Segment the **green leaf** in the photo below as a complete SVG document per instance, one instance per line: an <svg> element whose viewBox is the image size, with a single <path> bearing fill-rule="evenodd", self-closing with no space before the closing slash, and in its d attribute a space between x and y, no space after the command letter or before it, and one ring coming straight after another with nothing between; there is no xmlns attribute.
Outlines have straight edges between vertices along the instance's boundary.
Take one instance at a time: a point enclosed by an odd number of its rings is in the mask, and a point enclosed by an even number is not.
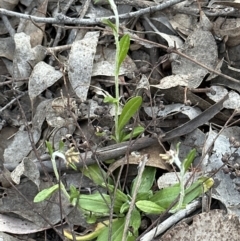
<svg viewBox="0 0 240 241"><path fill-rule="evenodd" d="M159 191L156 192L149 200L156 203L157 204L166 209L167 209L178 196L180 192L180 188L179 184L176 184L176 185L169 187L164 188Z"/></svg>
<svg viewBox="0 0 240 241"><path fill-rule="evenodd" d="M73 199L77 199L78 198L80 194L78 190L77 190L75 186L71 185L70 186L70 201L72 204Z"/></svg>
<svg viewBox="0 0 240 241"><path fill-rule="evenodd" d="M107 96L105 96L103 102L105 103L109 103L113 104L118 103L118 100L115 98L109 95Z"/></svg>
<svg viewBox="0 0 240 241"><path fill-rule="evenodd" d="M95 184L102 185L102 183L104 183L107 177L107 174L103 169L99 168L98 164L93 164L93 165L82 167L84 168L81 168L82 173L93 181ZM109 182L112 183L113 183L111 179L109 177Z"/></svg>
<svg viewBox="0 0 240 241"><path fill-rule="evenodd" d="M123 135L122 140L120 142L126 141L130 139L130 138L134 138L138 136L143 133L145 129L143 128L145 127L139 126L137 127L135 127L132 132L126 135Z"/></svg>
<svg viewBox="0 0 240 241"><path fill-rule="evenodd" d="M136 199L137 201L142 200L149 200L153 195L153 194L152 190L147 191L149 192L142 192L138 193Z"/></svg>
<svg viewBox="0 0 240 241"><path fill-rule="evenodd" d="M86 241L95 240L95 238L99 236L104 230L106 230L109 224L109 220L105 220L105 221L100 222L96 224L96 226L93 231L84 235L77 235L76 233L74 238L73 235L71 231L66 229L63 230L64 234L65 237L69 240ZM114 219L113 222L115 221Z"/></svg>
<svg viewBox="0 0 240 241"><path fill-rule="evenodd" d="M59 142L59 151L63 151L64 149L64 143L61 139Z"/></svg>
<svg viewBox="0 0 240 241"><path fill-rule="evenodd" d="M58 190L59 186L59 184L55 184L55 185L45 189L39 192L34 198L33 202L35 202L35 203L43 201L48 198L57 190Z"/></svg>
<svg viewBox="0 0 240 241"><path fill-rule="evenodd" d="M90 212L97 213L108 214L110 210L111 200L110 196L106 194L94 193L96 194L84 195L86 194L81 194L78 200L79 207L87 211L92 211ZM122 202L118 200L114 200L113 209L115 213L119 213L123 202Z"/></svg>
<svg viewBox="0 0 240 241"><path fill-rule="evenodd" d="M127 34L125 35L121 38L119 43L120 49L119 53L118 66L117 65L118 70L118 72L122 63L126 57L129 49L130 43L130 38L128 34Z"/></svg>
<svg viewBox="0 0 240 241"><path fill-rule="evenodd" d="M51 143L47 141L46 142L45 141L47 148L50 155L51 157L54 151Z"/></svg>
<svg viewBox="0 0 240 241"><path fill-rule="evenodd" d="M156 169L157 168L146 166L144 170L142 175L140 187L139 186L138 194L141 193L145 193L149 192L149 191L152 187L155 179ZM131 190L131 194L132 196L135 189L136 183L138 176L134 179L133 184Z"/></svg>
<svg viewBox="0 0 240 241"><path fill-rule="evenodd" d="M114 198L114 199L118 200L122 202L127 202L128 200L128 196L120 190L118 188L115 192L115 193L114 192L115 186L108 184L102 183L102 186L108 188L108 190L112 195L113 193L115 194Z"/></svg>
<svg viewBox="0 0 240 241"><path fill-rule="evenodd" d="M191 165L195 158L196 154L196 149L192 149L188 154L187 156L182 163L182 165L184 169L184 174L185 174Z"/></svg>
<svg viewBox="0 0 240 241"><path fill-rule="evenodd" d="M125 218L121 218L114 222L113 221L112 228L112 233L111 231L112 236L111 236L110 240L115 241L122 241L122 237L125 223ZM109 232L109 228L107 228L98 236L97 241L105 241L109 240L108 238ZM129 237L128 235L127 240L128 241L132 241L136 240L137 236L133 236Z"/></svg>
<svg viewBox="0 0 240 241"><path fill-rule="evenodd" d="M97 216L95 216L95 215L91 213L92 214L87 216L87 220L86 220L88 224L93 224L97 222Z"/></svg>
<svg viewBox="0 0 240 241"><path fill-rule="evenodd" d="M129 202L125 202L121 207L120 212L122 214L127 212L129 208Z"/></svg>
<svg viewBox="0 0 240 241"><path fill-rule="evenodd" d="M184 205L186 205L188 204L195 199L200 196L205 192L207 191L213 186L214 182L212 178L205 177L201 177L196 181L189 187L185 190L185 194L183 202Z"/></svg>
<svg viewBox="0 0 240 241"><path fill-rule="evenodd" d="M131 98L125 105L123 108L122 112L119 118L118 127L118 133L120 133L124 127L134 115L139 109L142 103L142 98L140 96L136 96L136 97Z"/></svg>
<svg viewBox="0 0 240 241"><path fill-rule="evenodd" d="M139 200L141 201L137 201L136 204L137 208L146 213L153 214L159 214L165 211L165 208L164 208L153 202L146 200Z"/></svg>
<svg viewBox="0 0 240 241"><path fill-rule="evenodd" d="M136 234L137 233L139 228L141 224L141 216L139 211L135 208L134 208L132 212L130 220L130 225L129 223L130 227L134 228L133 229L133 232Z"/></svg>
<svg viewBox="0 0 240 241"><path fill-rule="evenodd" d="M107 19L103 19L102 22L107 25L116 33L117 33L116 25L111 22L111 21Z"/></svg>
<svg viewBox="0 0 240 241"><path fill-rule="evenodd" d="M84 195L86 194L81 194L79 198L79 205L81 208L94 213L102 213L104 214L109 213L109 209L111 202L109 195L105 194L95 193L96 194Z"/></svg>

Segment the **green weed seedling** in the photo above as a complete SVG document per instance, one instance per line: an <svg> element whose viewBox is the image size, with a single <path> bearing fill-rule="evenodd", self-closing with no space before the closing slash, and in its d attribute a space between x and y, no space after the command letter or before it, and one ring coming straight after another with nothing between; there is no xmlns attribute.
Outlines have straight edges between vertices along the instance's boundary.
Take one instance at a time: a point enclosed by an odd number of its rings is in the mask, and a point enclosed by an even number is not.
<svg viewBox="0 0 240 241"><path fill-rule="evenodd" d="M104 102L114 104L115 108L115 120L114 118L115 126L115 135L113 135L113 139L117 142L122 142L128 140L137 136L143 132L144 128L141 126L135 127L130 134L127 134L123 131L124 127L137 112L141 106L142 102L142 97L138 96L132 98L127 102L123 108L121 115L119 116L120 105L119 86L119 78L120 68L122 63L126 57L129 49L130 43L130 38L128 34L123 35L123 36L119 41L119 18L117 8L113 0L108 0L113 11L115 16L115 24L108 20L107 19L102 22L109 26L112 29L115 41L116 46L115 67L114 77L115 81L115 97L108 94L104 97Z"/></svg>
<svg viewBox="0 0 240 241"><path fill-rule="evenodd" d="M106 172L100 168L97 164L82 168L82 173L89 178L96 184L106 189L105 193L96 192L88 195L82 194L73 186L70 187L70 192L68 193L63 183L59 180L59 176L57 171L55 159L57 156L63 159L67 163L66 155L59 151L54 151L50 143L47 142L48 151L50 153L55 176L59 184L56 184L39 192L34 198L34 202L40 202L47 199L60 188L71 204L76 206L85 216L88 223L96 223L96 228L89 234L81 236L75 235L77 241L86 240L92 240L97 237L97 241L103 241L107 240L110 232L109 223L109 219L102 222L98 221L101 219L108 219L112 215L114 218L111 223L111 240L118 241L122 241L126 220L126 214L128 213L139 176L135 178L128 194L114 186L112 179L108 177ZM141 215L145 213L150 214L160 214L166 211L179 196L178 203L170 209L170 212L175 212L182 208L211 188L213 184L213 178L201 177L186 189L184 189L184 176L194 159L196 150L192 150L182 162L179 161L178 156L179 144L176 152L169 152L162 156L168 161L176 163L180 170L179 183L153 193L152 187L155 180L156 168L146 166L141 176L140 185L137 191L137 195L135 201L134 208L131 213L129 225L133 229L127 233L126 240L130 241L135 240L138 236L138 232L141 222ZM73 240L74 238L69 230L64 230L64 234L68 239ZM74 158L76 154L74 151Z"/></svg>

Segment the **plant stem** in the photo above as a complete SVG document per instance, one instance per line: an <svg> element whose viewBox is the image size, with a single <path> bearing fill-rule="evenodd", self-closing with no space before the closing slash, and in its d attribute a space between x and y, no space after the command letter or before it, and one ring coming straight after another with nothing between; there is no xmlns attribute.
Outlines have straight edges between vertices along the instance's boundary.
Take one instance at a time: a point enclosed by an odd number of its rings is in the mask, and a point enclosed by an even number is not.
<svg viewBox="0 0 240 241"><path fill-rule="evenodd" d="M61 181L60 181L58 172L56 163L55 159L57 155L58 156L64 160L66 161L65 156L60 152L57 151L52 154L52 158L51 159L54 173L57 180L60 184L61 189L66 197L67 197L69 201L70 199L70 197L68 193L65 188L65 187Z"/></svg>
<svg viewBox="0 0 240 241"><path fill-rule="evenodd" d="M114 1L113 0L109 0L109 2L114 13L115 17L115 21L116 31L113 31L114 36L115 40L116 47L115 64L115 69L114 73L115 79L115 100L116 98L115 107L115 115L114 119L115 125L115 133L116 141L119 142L120 142L120 138L118 128L118 122L119 104L119 79L118 81L119 73L119 55L120 51L119 36L119 19L118 14L117 7Z"/></svg>

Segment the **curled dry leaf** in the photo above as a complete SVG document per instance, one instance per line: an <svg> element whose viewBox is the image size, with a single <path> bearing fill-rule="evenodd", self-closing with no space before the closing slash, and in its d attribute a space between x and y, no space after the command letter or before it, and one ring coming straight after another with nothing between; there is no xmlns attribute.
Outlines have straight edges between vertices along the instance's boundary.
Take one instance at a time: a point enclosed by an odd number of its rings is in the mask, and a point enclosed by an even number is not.
<svg viewBox="0 0 240 241"><path fill-rule="evenodd" d="M116 161L111 165L110 166L108 170L108 173L111 173L119 167L124 164L126 165L130 164L139 165L140 160L142 159L143 155L148 154L149 157L147 163L146 161L146 166L150 166L159 168L165 170L171 170L171 167L163 159L159 157L159 154L164 153L164 151L162 147L157 144L158 145L153 145L147 148L143 149L136 153L137 152L132 152L131 155L129 155L127 159L125 158L119 159L121 160Z"/></svg>

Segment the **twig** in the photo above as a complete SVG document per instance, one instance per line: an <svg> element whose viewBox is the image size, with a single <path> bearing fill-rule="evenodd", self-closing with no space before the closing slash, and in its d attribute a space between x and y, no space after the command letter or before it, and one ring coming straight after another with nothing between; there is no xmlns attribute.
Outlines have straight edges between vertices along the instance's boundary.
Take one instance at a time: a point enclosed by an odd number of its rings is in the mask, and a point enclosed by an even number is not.
<svg viewBox="0 0 240 241"><path fill-rule="evenodd" d="M125 219L125 224L122 239L124 241L128 240L127 239L127 234L131 217L131 215L135 205L135 201L138 193L139 188L141 184L142 179L142 175L145 168L145 166L148 160L148 154L145 154L142 158L142 160L140 161L138 173L136 184L132 197L128 212Z"/></svg>
<svg viewBox="0 0 240 241"><path fill-rule="evenodd" d="M156 6L158 4L156 3L151 1L139 0L115 0L116 4L121 5L126 5L133 6L137 8L144 8L152 6ZM96 5L99 5L108 4L108 0L103 0L96 2Z"/></svg>
<svg viewBox="0 0 240 241"><path fill-rule="evenodd" d="M48 18L32 16L26 14L18 13L1 8L0 9L0 14L6 15L9 16L17 17L25 19L30 20L30 16L35 22L39 22L53 24L74 24L90 25L102 23L103 18L104 19L113 20L116 18L113 16L106 17L100 18L90 19L86 19L70 18L62 14L58 14L55 18ZM150 7L133 12L119 15L120 20L121 19L125 19L133 17L138 17L145 14L152 13L157 11L162 10L171 6L179 3L185 1L183 0L170 0L168 1L163 3L156 6Z"/></svg>
<svg viewBox="0 0 240 241"><path fill-rule="evenodd" d="M1 17L5 26L9 33L11 37L13 37L15 33L15 31L13 27L12 27L10 22L9 21L7 16L3 15L1 15Z"/></svg>
<svg viewBox="0 0 240 241"><path fill-rule="evenodd" d="M60 40L63 28L62 30L62 28L58 28L57 31L57 33L53 43L53 47L57 46ZM65 15L70 7L74 1L75 0L69 0L62 11L62 15L63 14Z"/></svg>
<svg viewBox="0 0 240 241"><path fill-rule="evenodd" d="M143 241L150 241L154 239L154 237L155 237L161 234L165 231L170 227L176 223L196 210L196 209L201 207L201 203L199 200L191 203L186 206L186 209L178 211L178 212L174 214L166 220L164 221L156 227L143 236L140 240Z"/></svg>
<svg viewBox="0 0 240 241"><path fill-rule="evenodd" d="M0 114L6 109L10 106L16 101L27 93L28 92L23 92L23 93L16 97L7 104L2 108L0 110Z"/></svg>

